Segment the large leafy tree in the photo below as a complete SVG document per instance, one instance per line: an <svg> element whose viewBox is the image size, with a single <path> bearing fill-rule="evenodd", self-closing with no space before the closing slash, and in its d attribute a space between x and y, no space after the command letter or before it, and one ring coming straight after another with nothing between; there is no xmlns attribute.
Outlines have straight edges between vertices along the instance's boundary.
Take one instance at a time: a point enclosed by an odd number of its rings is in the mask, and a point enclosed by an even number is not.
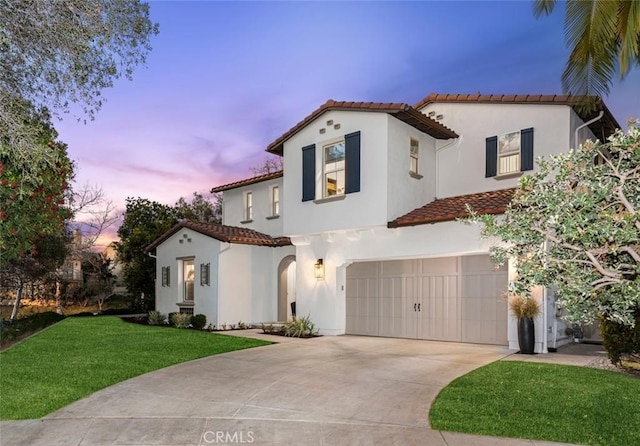
<svg viewBox="0 0 640 446"><path fill-rule="evenodd" d="M118 231L120 241L116 243L119 261L123 263L123 279L130 293L134 295L147 309L152 309L154 304L155 290L155 260L145 252L145 248L173 226L181 219L188 219L196 221L220 223L221 213L221 204L218 196L213 196L215 201L195 192L190 202L181 197L174 206L167 205L141 198L127 198L123 222Z"/></svg>
<svg viewBox="0 0 640 446"><path fill-rule="evenodd" d="M518 274L510 292L528 296L534 285L557 285L558 304L567 310L568 321L590 323L601 317L624 326L633 327L635 323L634 313L640 308L640 128L631 126L627 134L618 131L604 144L587 142L578 150L541 160L539 173L523 177L514 198L502 217L472 214L472 219L484 223L482 232L484 236L498 237L505 243L491 250L495 261L502 263L511 258L515 260Z"/></svg>
<svg viewBox="0 0 640 446"><path fill-rule="evenodd" d="M36 241L46 237L58 237L64 229L71 216L71 211L65 203L69 193L69 186L74 174L74 165L68 157L66 144L57 140L57 134L47 115L31 109L29 113L23 117L24 124L37 131L33 151L47 152L47 159L33 159L26 153L14 150L8 143L8 134L0 133L0 268L34 253Z"/></svg>
<svg viewBox="0 0 640 446"><path fill-rule="evenodd" d="M121 77L131 78L135 66L143 64L150 49L150 37L158 32L158 26L150 21L148 5L137 0L0 0L0 109L0 120L13 131L12 147L29 150L32 145L29 134L22 127L19 98L26 100L36 108L46 107L55 114L69 111L72 104L78 104L90 119L101 106L103 99L101 94L104 89L113 86L115 80Z"/></svg>
<svg viewBox="0 0 640 446"><path fill-rule="evenodd" d="M118 231L119 241L116 245L119 260L123 265L123 280L129 291L146 309L153 307L155 292L155 259L147 255L143 249L179 221L173 208L167 205L141 198L127 198L123 222Z"/></svg>
<svg viewBox="0 0 640 446"><path fill-rule="evenodd" d="M574 95L597 96L601 97L608 94L613 76L618 72L623 79L633 67L640 65L640 1L634 0L568 0L566 4L565 29L565 39L571 50L562 78L564 91ZM552 13L556 5L556 0L533 0L534 14L538 17Z"/></svg>

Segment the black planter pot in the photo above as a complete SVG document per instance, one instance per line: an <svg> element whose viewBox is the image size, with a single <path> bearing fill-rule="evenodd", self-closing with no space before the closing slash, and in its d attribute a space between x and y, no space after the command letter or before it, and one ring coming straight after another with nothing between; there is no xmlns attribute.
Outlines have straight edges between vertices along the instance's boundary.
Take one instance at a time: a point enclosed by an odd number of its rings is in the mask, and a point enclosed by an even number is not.
<svg viewBox="0 0 640 446"><path fill-rule="evenodd" d="M535 337L534 322L532 318L519 318L518 321L518 339L520 351L521 354L534 354Z"/></svg>

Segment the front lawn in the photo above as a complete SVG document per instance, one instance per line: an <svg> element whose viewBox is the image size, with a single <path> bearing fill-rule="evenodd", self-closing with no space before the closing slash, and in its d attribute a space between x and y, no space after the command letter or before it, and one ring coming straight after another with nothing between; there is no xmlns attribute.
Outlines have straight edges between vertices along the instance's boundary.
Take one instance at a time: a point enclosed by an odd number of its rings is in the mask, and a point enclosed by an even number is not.
<svg viewBox="0 0 640 446"><path fill-rule="evenodd" d="M101 316L102 317L69 318L53 326L0 354L0 419L22 419L39 418L89 394L116 383L154 370L194 359L226 352L270 344L269 342L215 334L191 330L146 326L124 322L117 317Z"/></svg>
<svg viewBox="0 0 640 446"><path fill-rule="evenodd" d="M640 445L640 379L614 372L582 367L512 361L499 361L477 369L455 380L441 391L431 408L429 421L434 429L458 432L571 443L614 446Z"/></svg>

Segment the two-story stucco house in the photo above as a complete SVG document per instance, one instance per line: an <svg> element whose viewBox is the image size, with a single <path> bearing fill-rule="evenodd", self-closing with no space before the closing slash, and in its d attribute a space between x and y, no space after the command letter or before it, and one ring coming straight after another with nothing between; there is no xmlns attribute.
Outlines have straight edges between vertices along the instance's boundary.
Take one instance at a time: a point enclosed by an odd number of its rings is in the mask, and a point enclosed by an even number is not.
<svg viewBox="0 0 640 446"><path fill-rule="evenodd" d="M214 325L242 322L253 323L287 320L291 315L291 302L295 300L298 315L309 315L324 335L353 334L496 344L517 348L515 321L510 317L504 296L514 265L495 267L487 254L493 241L480 239L478 226L460 224L455 218L465 216L466 204L483 213L500 214L506 207L521 176L536 169L535 157L566 151L588 138L604 140L619 125L603 103L592 115L580 112L572 98L563 96L431 95L413 106L399 103L326 102L268 146L267 151L282 157L285 170L213 188L212 192L224 192L223 225L182 222L150 246L157 254L157 309L162 312L181 311L204 313ZM567 341L562 323L556 319L553 292L542 289L537 294L545 311L536 324L537 352Z"/></svg>

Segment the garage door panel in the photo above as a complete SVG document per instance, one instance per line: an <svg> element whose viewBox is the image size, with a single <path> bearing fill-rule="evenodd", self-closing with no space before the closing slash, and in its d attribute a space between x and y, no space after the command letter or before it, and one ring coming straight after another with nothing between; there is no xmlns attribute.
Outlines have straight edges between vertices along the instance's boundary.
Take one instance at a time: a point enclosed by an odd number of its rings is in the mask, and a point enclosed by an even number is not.
<svg viewBox="0 0 640 446"><path fill-rule="evenodd" d="M448 258L421 259L416 261L419 263L419 271L420 275L439 275L454 274L458 272L458 263L456 257L452 257Z"/></svg>
<svg viewBox="0 0 640 446"><path fill-rule="evenodd" d="M347 333L384 336L499 344L507 344L507 313L506 300L501 297L507 286L506 268L495 269L488 255L473 255L475 256L355 263L347 269ZM419 303L421 311L416 311Z"/></svg>

